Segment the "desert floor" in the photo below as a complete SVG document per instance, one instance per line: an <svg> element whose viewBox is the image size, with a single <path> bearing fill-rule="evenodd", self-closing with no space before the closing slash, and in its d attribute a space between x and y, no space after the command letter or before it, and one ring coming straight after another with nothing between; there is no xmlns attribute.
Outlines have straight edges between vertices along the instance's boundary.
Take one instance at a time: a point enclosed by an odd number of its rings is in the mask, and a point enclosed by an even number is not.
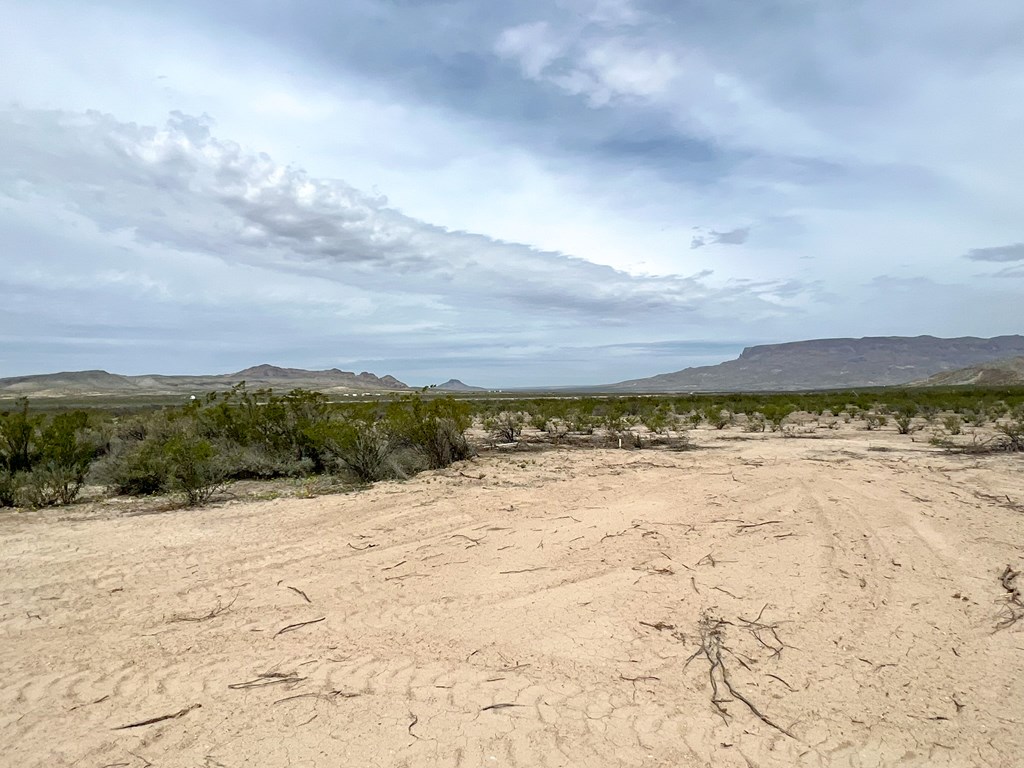
<svg viewBox="0 0 1024 768"><path fill-rule="evenodd" d="M1024 619L1005 627L1019 612L1004 569L1024 570L1024 458L1007 455L955 456L893 433L828 431L796 438L698 430L696 451L559 450L484 456L454 468L343 495L225 503L199 509L133 514L108 506L3 514L0 525L0 763L12 766L191 766L1024 766Z"/></svg>

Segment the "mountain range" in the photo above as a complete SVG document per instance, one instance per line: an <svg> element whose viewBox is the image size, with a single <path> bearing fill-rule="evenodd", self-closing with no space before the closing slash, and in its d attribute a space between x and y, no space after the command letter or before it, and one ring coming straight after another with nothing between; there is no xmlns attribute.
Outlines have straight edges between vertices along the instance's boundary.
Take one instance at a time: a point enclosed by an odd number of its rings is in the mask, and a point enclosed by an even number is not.
<svg viewBox="0 0 1024 768"><path fill-rule="evenodd" d="M991 338L881 337L821 339L748 347L735 360L585 389L619 394L666 392L786 391L903 385L920 386L983 385L1010 385L1024 382L1024 335L1010 335ZM165 375L126 376L97 370L0 378L0 397L141 396L192 394L223 390L244 382L252 388L272 388L281 392L298 388L337 394L412 390L395 377L338 370L306 370L262 364L229 374L173 376ZM479 392L484 390L453 379L433 388L446 392Z"/></svg>
<svg viewBox="0 0 1024 768"><path fill-rule="evenodd" d="M917 386L1024 386L1024 356L1018 356L936 374L922 381L912 383Z"/></svg>
<svg viewBox="0 0 1024 768"><path fill-rule="evenodd" d="M942 373L1024 354L1024 335L1010 335L991 338L962 337L958 338L937 338L932 336L843 338L813 340L748 347L736 359L711 366L693 367L670 373L616 383L600 389L616 393L727 391L786 391L898 385L921 381Z"/></svg>
<svg viewBox="0 0 1024 768"><path fill-rule="evenodd" d="M0 379L0 395L44 397L87 396L174 395L226 390L244 381L251 388L272 388L276 390L306 389L334 393L409 390L407 385L391 376L379 377L366 371L358 374L337 369L311 371L263 364L234 373L217 375L152 375L126 376L99 370L45 374L14 377Z"/></svg>

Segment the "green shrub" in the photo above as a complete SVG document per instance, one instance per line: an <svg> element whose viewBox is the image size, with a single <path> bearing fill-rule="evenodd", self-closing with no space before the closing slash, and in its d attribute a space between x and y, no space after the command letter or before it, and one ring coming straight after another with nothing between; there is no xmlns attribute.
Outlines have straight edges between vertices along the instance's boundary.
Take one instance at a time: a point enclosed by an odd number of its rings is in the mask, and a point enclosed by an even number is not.
<svg viewBox="0 0 1024 768"><path fill-rule="evenodd" d="M733 423L733 414L727 409L711 409L705 412L705 418L711 426L718 430L721 430Z"/></svg>
<svg viewBox="0 0 1024 768"><path fill-rule="evenodd" d="M225 485L226 473L212 444L207 440L188 433L182 433L170 439L163 448L166 456L171 490L182 493L189 506L199 505L207 501Z"/></svg>
<svg viewBox="0 0 1024 768"><path fill-rule="evenodd" d="M307 476L324 471L326 459L324 455L324 447L319 447L320 467L310 458L297 458L291 453L283 454L258 445L245 446L215 441L221 463L227 476L233 480L266 480L278 478Z"/></svg>
<svg viewBox="0 0 1024 768"><path fill-rule="evenodd" d="M765 420L769 423L773 432L780 431L784 420L790 415L797 410L795 406L787 404L785 405L767 405L762 412Z"/></svg>
<svg viewBox="0 0 1024 768"><path fill-rule="evenodd" d="M997 431L1005 438L1005 449L1014 452L1020 452L1024 451L1024 409L1018 409L1007 423L1000 424L996 426Z"/></svg>
<svg viewBox="0 0 1024 768"><path fill-rule="evenodd" d="M866 430L871 431L885 426L888 422L888 417L882 414L869 413L864 416L865 426Z"/></svg>
<svg viewBox="0 0 1024 768"><path fill-rule="evenodd" d="M17 499L20 505L35 508L71 504L77 497L83 483L83 477L77 469L51 462L35 466L31 472L22 473L18 476Z"/></svg>
<svg viewBox="0 0 1024 768"><path fill-rule="evenodd" d="M368 421L354 421L340 422L331 425L324 433L324 444L334 457L361 482L367 483L389 479L402 478L406 476L397 459L395 446L383 428Z"/></svg>
<svg viewBox="0 0 1024 768"><path fill-rule="evenodd" d="M17 484L15 475L5 468L0 468L0 508L16 506L17 501Z"/></svg>
<svg viewBox="0 0 1024 768"><path fill-rule="evenodd" d="M30 470L34 459L34 440L40 419L29 414L29 401L24 397L16 401L17 410L0 414L0 465L12 473Z"/></svg>
<svg viewBox="0 0 1024 768"><path fill-rule="evenodd" d="M100 484L107 486L110 491L121 495L144 496L162 493L168 489L170 472L168 460L161 441L152 437L144 440L120 443L106 456L98 461L93 470L93 475Z"/></svg>
<svg viewBox="0 0 1024 768"><path fill-rule="evenodd" d="M959 414L951 414L943 418L943 425L946 431L951 435L958 435L962 434L963 420Z"/></svg>
<svg viewBox="0 0 1024 768"><path fill-rule="evenodd" d="M471 410L468 404L450 397L437 398L428 402L417 396L406 396L389 404L386 413L386 426L389 438L397 449L406 448L417 452L423 459L427 468L434 469L449 466L452 462L472 457L472 450L464 434L471 422Z"/></svg>
<svg viewBox="0 0 1024 768"><path fill-rule="evenodd" d="M464 430L454 418L440 418L434 422L426 433L426 440L420 447L427 460L429 468L440 468L449 466L453 463L471 458L474 453L464 434Z"/></svg>
<svg viewBox="0 0 1024 768"><path fill-rule="evenodd" d="M898 409L894 417L894 422L897 428L899 434L905 435L915 431L913 422L917 409L911 406L908 406Z"/></svg>

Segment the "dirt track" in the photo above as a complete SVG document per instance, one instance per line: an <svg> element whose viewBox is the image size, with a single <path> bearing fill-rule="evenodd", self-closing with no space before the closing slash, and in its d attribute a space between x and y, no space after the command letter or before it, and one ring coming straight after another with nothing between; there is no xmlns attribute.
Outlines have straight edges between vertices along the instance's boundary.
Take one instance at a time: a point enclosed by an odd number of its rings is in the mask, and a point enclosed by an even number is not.
<svg viewBox="0 0 1024 768"><path fill-rule="evenodd" d="M0 515L0 738L11 766L573 766L1024 766L1024 621L996 632L1010 608L999 576L1007 565L1024 571L1024 463L1018 456L951 457L895 434L856 433L803 440L701 431L694 452L561 450L484 458L453 469L342 496L244 503L129 517L71 511ZM708 657L700 654L702 621L722 620L721 657L730 682L774 727L719 685L723 713L713 704ZM181 717L119 731L120 726L185 710Z"/></svg>

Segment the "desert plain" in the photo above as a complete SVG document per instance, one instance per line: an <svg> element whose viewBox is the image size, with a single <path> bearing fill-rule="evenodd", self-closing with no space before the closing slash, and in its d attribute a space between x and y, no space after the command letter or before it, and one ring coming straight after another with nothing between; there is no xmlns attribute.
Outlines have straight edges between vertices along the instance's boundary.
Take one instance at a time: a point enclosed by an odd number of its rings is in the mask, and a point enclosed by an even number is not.
<svg viewBox="0 0 1024 768"><path fill-rule="evenodd" d="M1017 572L1024 570L1024 479L1020 455L957 455L893 432L842 428L789 436L698 429L688 451L556 448L524 452L488 452L453 467L334 496L226 501L191 510L97 504L0 514L0 764L140 768L275 766L1024 766L1024 620Z"/></svg>

